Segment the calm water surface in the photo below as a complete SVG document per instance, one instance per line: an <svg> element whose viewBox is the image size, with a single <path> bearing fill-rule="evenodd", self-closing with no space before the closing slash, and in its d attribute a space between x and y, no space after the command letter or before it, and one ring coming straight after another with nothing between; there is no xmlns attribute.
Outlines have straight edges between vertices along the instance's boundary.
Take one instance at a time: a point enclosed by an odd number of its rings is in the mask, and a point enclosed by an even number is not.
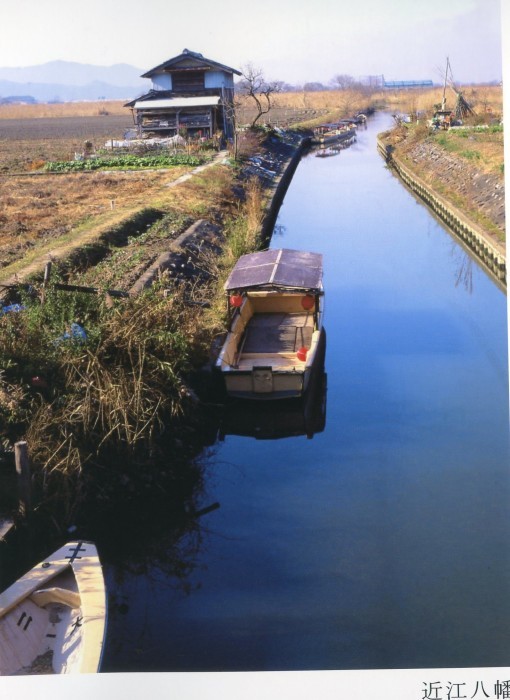
<svg viewBox="0 0 510 700"><path fill-rule="evenodd" d="M217 500L221 507L201 519L201 540L188 556L196 568L181 581L154 567L137 576L106 567L113 599L104 671L368 669L372 668L510 666L510 595L508 435L508 384L505 294L386 168L374 145L376 134L389 126L387 115L375 117L353 147L331 158L303 157L285 198L272 245L323 252L325 267L327 348L327 415L324 429L308 440L305 435L274 440L260 440L228 434L205 456L207 481L204 505Z"/></svg>

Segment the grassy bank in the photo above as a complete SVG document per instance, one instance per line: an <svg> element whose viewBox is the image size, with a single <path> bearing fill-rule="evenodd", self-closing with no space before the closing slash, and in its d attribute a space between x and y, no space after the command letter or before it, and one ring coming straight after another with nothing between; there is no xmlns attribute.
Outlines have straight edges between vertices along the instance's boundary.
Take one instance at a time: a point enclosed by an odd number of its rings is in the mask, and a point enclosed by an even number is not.
<svg viewBox="0 0 510 700"><path fill-rule="evenodd" d="M504 172L503 129L501 125L490 125L485 127L469 126L447 130L431 131L424 122L398 126L381 136L382 140L392 151L392 156L399 159L407 168L418 176L432 191L440 195L484 231L487 238L505 243L506 229L504 213Z"/></svg>
<svg viewBox="0 0 510 700"><path fill-rule="evenodd" d="M470 125L444 130L431 131L424 121L408 124L395 130L393 135L388 134L387 140L397 147L402 154L409 153L420 143L428 143L438 147L447 153L453 154L462 160L468 165L475 165L481 172L503 176L504 172L503 129L502 124Z"/></svg>
<svg viewBox="0 0 510 700"><path fill-rule="evenodd" d="M212 338L223 330L225 309L222 284L236 258L257 246L263 205L260 187L255 181L237 182L237 169L226 165L212 167L151 203L162 209L162 215L128 240L105 243L101 255L103 262L85 269L62 264L45 293L37 280L18 299L24 309L0 315L0 439L7 450L20 438L29 444L39 511L48 512L57 523L70 523L85 502L92 500L107 505L127 489L169 490L177 497L190 473L190 463L206 442L201 400L207 398L210 386L198 371L207 362ZM178 235L190 222L205 214L222 225L223 241L221 254L204 251L200 263L205 273L199 286L192 284L175 285L164 276L154 287L136 297L117 300L108 296L59 291L54 285L62 274L68 279L105 288L122 284L130 271L145 268L158 246ZM78 326L84 329L87 338L73 334Z"/></svg>

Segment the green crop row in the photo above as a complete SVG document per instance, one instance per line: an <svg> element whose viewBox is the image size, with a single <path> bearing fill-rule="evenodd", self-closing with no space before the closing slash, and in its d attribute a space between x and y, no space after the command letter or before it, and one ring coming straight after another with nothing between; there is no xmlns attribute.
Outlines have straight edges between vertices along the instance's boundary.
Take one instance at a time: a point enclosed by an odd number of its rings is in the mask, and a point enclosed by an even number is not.
<svg viewBox="0 0 510 700"><path fill-rule="evenodd" d="M108 158L92 158L84 160L47 162L44 169L51 172L73 172L88 171L104 169L124 169L157 168L169 167L183 165L196 166L202 164L206 159L202 157L182 154L176 154L172 155L156 155L146 156L126 155Z"/></svg>

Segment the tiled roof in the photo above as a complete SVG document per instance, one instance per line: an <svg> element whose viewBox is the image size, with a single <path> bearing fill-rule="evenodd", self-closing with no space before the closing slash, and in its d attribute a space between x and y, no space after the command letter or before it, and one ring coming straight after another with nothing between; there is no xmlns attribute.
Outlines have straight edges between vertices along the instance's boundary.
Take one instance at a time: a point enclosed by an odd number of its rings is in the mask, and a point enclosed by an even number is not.
<svg viewBox="0 0 510 700"><path fill-rule="evenodd" d="M145 73L140 77L147 78L151 78L154 74L174 69L177 70L180 68L191 70L191 69L210 68L222 70L231 73L242 75L238 70L204 57L202 54L185 49L181 54L168 60Z"/></svg>

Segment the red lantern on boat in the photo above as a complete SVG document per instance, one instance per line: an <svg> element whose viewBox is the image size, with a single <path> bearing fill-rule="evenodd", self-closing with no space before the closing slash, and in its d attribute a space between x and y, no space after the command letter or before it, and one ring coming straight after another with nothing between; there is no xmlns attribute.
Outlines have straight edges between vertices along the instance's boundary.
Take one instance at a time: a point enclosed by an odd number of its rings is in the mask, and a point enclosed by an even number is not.
<svg viewBox="0 0 510 700"><path fill-rule="evenodd" d="M301 361L306 361L308 350L309 349L303 346L298 349L297 354L297 358Z"/></svg>
<svg viewBox="0 0 510 700"><path fill-rule="evenodd" d="M302 297L301 302L302 308L307 311L311 310L314 306L315 304L315 300L313 296L309 294L305 295L307 296Z"/></svg>
<svg viewBox="0 0 510 700"><path fill-rule="evenodd" d="M242 295L236 294L234 294L230 296L230 302L231 306L238 308L242 305L243 299Z"/></svg>

